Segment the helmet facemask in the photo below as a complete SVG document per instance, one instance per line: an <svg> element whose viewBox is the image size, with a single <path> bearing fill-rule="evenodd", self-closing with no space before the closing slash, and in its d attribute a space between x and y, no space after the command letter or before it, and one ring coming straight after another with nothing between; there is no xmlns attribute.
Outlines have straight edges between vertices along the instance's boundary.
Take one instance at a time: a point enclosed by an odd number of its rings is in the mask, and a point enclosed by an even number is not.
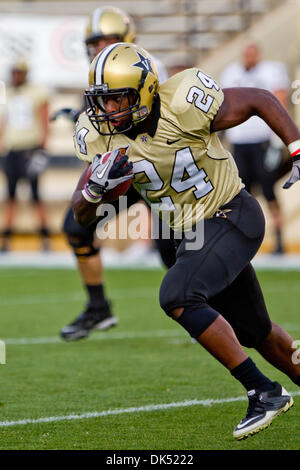
<svg viewBox="0 0 300 470"><path fill-rule="evenodd" d="M117 35L118 34L109 35L105 35L99 34L85 41L86 45L86 49L89 60L91 62L99 52L100 51L105 47L111 44L113 44L122 41L122 37ZM105 40L105 44L100 50L98 44L100 40Z"/></svg>
<svg viewBox="0 0 300 470"><path fill-rule="evenodd" d="M154 98L158 90L158 78L155 64L147 52L133 44L125 43L117 43L107 47L95 57L90 67L89 76L90 87L85 91L86 105L86 111L90 121L100 135L111 135L123 133L128 131L139 122L147 118L151 111Z"/></svg>
<svg viewBox="0 0 300 470"><path fill-rule="evenodd" d="M145 117L148 112L146 108L140 106L140 94L136 89L130 88L125 88L109 90L103 85L100 87L95 87L85 91L86 108L89 119L95 129L102 135L109 135L123 133L129 131L136 123L145 118ZM118 110L111 112L106 112L106 104L109 99L111 99L118 103ZM124 120L124 124L117 127L112 124L112 121L122 119L127 116L131 116L129 120ZM103 128L103 124L106 124L107 130Z"/></svg>

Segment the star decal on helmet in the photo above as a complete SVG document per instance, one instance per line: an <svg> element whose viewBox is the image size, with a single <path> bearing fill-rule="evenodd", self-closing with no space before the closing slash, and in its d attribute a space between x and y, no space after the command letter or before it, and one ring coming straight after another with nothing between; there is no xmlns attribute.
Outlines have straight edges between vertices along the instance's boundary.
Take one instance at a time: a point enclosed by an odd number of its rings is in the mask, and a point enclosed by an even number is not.
<svg viewBox="0 0 300 470"><path fill-rule="evenodd" d="M148 57L143 56L142 54L137 51L136 52L140 59L140 61L135 63L136 64L131 64L134 66L142 69L143 73L143 74L147 75L149 72L153 74L154 74L154 72L152 68L151 61Z"/></svg>

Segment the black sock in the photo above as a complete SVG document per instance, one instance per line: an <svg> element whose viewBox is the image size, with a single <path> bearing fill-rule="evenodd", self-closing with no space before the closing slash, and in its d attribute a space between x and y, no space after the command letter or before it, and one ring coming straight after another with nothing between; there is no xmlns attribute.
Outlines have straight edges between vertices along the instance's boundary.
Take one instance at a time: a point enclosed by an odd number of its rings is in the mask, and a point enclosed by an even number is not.
<svg viewBox="0 0 300 470"><path fill-rule="evenodd" d="M43 237L49 237L49 231L46 227L42 227L40 230L40 236Z"/></svg>
<svg viewBox="0 0 300 470"><path fill-rule="evenodd" d="M10 246L10 243L12 235L12 230L5 230L3 233L2 237L2 242L1 251L4 252L8 251Z"/></svg>
<svg viewBox="0 0 300 470"><path fill-rule="evenodd" d="M275 234L276 240L276 244L275 251L279 252L283 252L283 247L282 236L281 229L277 228Z"/></svg>
<svg viewBox="0 0 300 470"><path fill-rule="evenodd" d="M267 377L263 375L252 360L253 359L249 358L230 371L231 373L246 389L248 391L255 389L259 389L263 391L273 390L274 386L272 382Z"/></svg>
<svg viewBox="0 0 300 470"><path fill-rule="evenodd" d="M2 236L4 237L2 238L9 238L13 235L13 231L10 229L8 229L4 231Z"/></svg>
<svg viewBox="0 0 300 470"><path fill-rule="evenodd" d="M107 301L104 294L104 289L103 284L98 284L100 285L86 285L87 293L88 291L89 300L89 304L91 305L99 308L103 307L107 305Z"/></svg>

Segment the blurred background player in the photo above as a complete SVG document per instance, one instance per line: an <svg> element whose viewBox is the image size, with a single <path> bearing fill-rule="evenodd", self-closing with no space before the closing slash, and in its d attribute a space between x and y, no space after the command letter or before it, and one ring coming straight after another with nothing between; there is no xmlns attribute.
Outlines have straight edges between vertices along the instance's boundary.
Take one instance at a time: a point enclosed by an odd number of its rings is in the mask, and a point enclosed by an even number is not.
<svg viewBox="0 0 300 470"><path fill-rule="evenodd" d="M38 185L41 172L45 169L47 162L46 156L43 152L46 146L48 135L49 122L48 109L48 98L46 90L42 87L28 81L28 63L21 57L13 63L10 73L10 83L7 89L7 99L4 113L1 117L1 148L5 152L4 161L4 171L6 176L8 196L4 218L4 227L2 247L2 252L9 250L16 210L16 190L18 181L25 178L30 184L32 197L38 217L43 250L49 250L49 235L46 223L46 213L44 205L40 198Z"/></svg>
<svg viewBox="0 0 300 470"><path fill-rule="evenodd" d="M92 329L105 330L116 325L118 321L117 317L113 315L104 291L103 268L99 251L100 247L99 240L95 237L96 223L87 228L80 226L74 219L73 212L70 206L66 216L63 229L77 260L77 266L88 297L88 301L85 310L70 324L64 327L60 333L62 338L66 340L74 340L86 337ZM94 10L87 23L85 42L87 49L87 54L90 61L108 45L119 42L126 42L133 43L135 39L135 26L133 20L124 12L117 8L107 6ZM170 267L174 261L174 246L169 240L156 241L165 265ZM140 201L141 197L132 186L126 194L128 207ZM69 108L58 111L54 117L55 118L59 115L64 115L75 122L81 111L77 111ZM165 81L168 77L167 71L161 62L156 57L155 60L160 81ZM118 211L118 200L114 206Z"/></svg>
<svg viewBox="0 0 300 470"><path fill-rule="evenodd" d="M250 118L247 122L226 131L227 140L232 146L233 155L237 164L240 175L248 192L253 192L254 186L259 185L266 200L273 222L273 228L276 239L274 250L274 254L282 254L284 250L282 235L282 217L279 203L274 190L275 183L282 175L281 167L284 166L283 155L283 144L262 119L256 116ZM285 65L281 62L261 60L261 49L255 42L249 42L243 47L241 61L229 64L223 71L220 78L220 83L223 88L238 87L253 87L266 89L274 94L285 108L287 105L289 81Z"/></svg>

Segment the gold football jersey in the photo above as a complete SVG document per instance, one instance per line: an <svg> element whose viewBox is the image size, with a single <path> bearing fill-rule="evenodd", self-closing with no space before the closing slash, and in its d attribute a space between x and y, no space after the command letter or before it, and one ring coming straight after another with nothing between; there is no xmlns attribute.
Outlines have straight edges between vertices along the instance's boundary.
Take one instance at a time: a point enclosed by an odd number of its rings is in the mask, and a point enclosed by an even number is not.
<svg viewBox="0 0 300 470"><path fill-rule="evenodd" d="M19 87L7 87L7 97L5 109L5 113L3 117L4 128L3 135L3 144L7 150L22 150L32 148L40 145L43 133L39 113L40 106L48 100L47 94L43 87L34 84L26 83Z"/></svg>
<svg viewBox="0 0 300 470"><path fill-rule="evenodd" d="M127 153L135 174L133 184L143 197L175 231L185 229L192 226L201 219L212 217L220 207L237 195L244 186L239 177L237 167L231 154L222 145L216 133L211 133L211 123L223 101L223 92L215 81L195 67L176 74L161 85L159 90L160 102L160 115L154 135L147 133L138 134L134 140L123 134L117 134L113 136L102 136L94 129L85 113L81 115L75 129L74 138L76 153L79 159L91 162L94 156L119 147L129 146Z"/></svg>

